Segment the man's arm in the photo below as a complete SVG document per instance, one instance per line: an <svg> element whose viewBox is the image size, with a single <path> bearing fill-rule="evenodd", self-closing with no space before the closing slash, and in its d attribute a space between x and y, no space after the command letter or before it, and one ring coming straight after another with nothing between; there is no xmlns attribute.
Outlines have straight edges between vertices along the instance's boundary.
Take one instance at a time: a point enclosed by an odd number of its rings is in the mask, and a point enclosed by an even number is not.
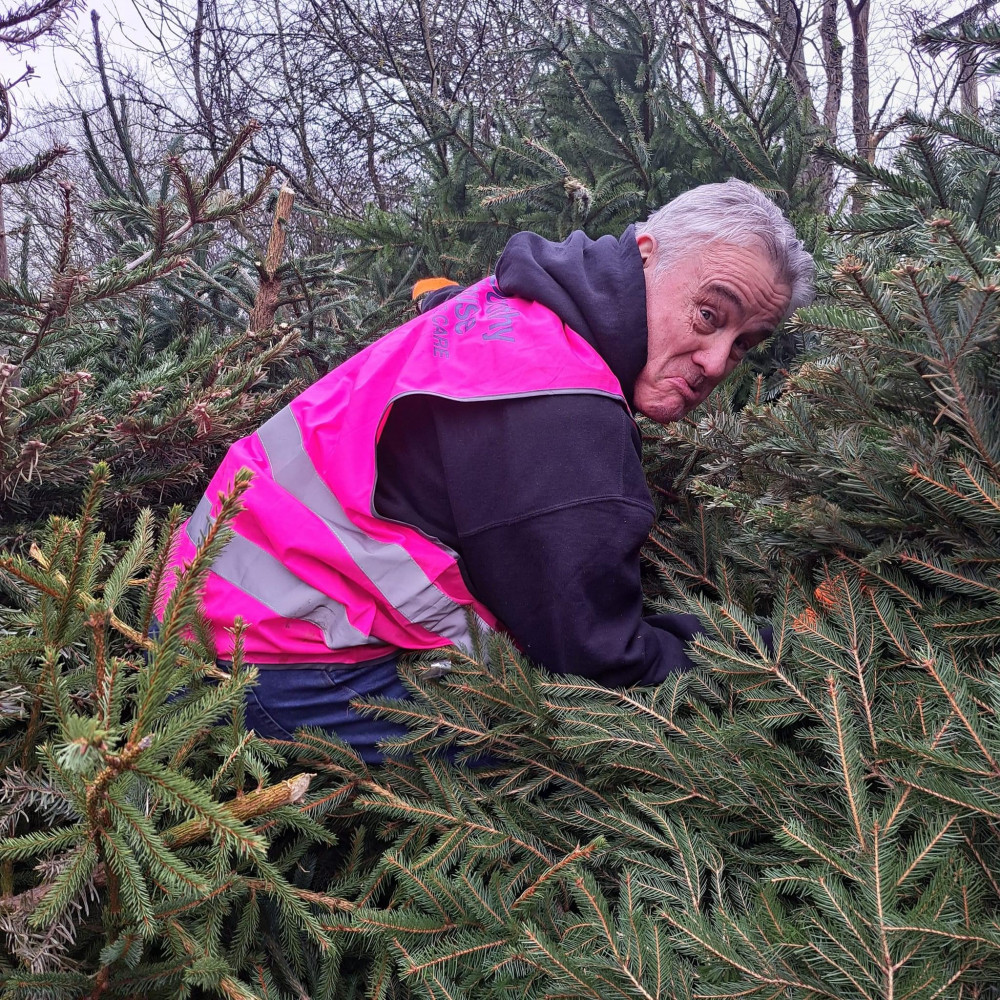
<svg viewBox="0 0 1000 1000"><path fill-rule="evenodd" d="M638 555L649 521L647 513L621 501L604 500L580 504L486 529L463 539L464 558L473 592L499 617L525 653L554 672L584 675L611 687L658 683L670 673L691 667L682 638L643 619Z"/></svg>
<svg viewBox="0 0 1000 1000"><path fill-rule="evenodd" d="M428 397L408 397L394 406L379 443L379 478L375 508L384 515L411 523L457 550L471 591L497 615L527 655L552 671L585 675L609 686L658 683L669 673L691 667L681 636L642 618L639 552L648 535L654 513L640 464L638 430L622 406L611 399L589 395L565 395L467 404Z"/></svg>

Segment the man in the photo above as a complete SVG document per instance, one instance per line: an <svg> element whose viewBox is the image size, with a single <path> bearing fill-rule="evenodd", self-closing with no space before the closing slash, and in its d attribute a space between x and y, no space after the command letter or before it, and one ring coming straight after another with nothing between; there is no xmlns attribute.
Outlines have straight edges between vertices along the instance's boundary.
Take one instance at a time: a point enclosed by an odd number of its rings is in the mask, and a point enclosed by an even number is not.
<svg viewBox="0 0 1000 1000"><path fill-rule="evenodd" d="M229 452L178 542L175 565L189 559L239 467L255 472L231 541L213 566L204 606L223 659L233 646L229 630L236 615L248 622L246 657L260 667L260 680L248 705L248 724L264 735L287 738L298 725L320 725L339 733L367 760L379 760L376 742L399 728L359 716L348 704L353 697L407 696L395 670L398 652L470 645L469 611L487 628L504 628L526 654L552 671L587 675L608 686L654 684L690 664L683 647L692 630L684 615L643 618L638 553L651 528L654 512L640 463L640 438L631 410L667 424L700 404L789 313L812 299L813 262L776 206L751 186L734 180L689 191L622 235L593 241L579 231L558 245L526 232L510 239L493 276L465 289L441 289L418 318L393 331L315 384Z"/></svg>

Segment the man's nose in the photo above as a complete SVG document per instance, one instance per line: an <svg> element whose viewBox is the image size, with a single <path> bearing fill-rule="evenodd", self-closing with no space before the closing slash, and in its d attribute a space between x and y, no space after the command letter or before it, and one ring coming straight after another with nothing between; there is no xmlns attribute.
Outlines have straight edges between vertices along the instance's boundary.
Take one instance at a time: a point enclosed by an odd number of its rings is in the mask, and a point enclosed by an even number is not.
<svg viewBox="0 0 1000 1000"><path fill-rule="evenodd" d="M728 374L731 354L731 348L730 337L720 337L713 338L712 344L706 344L692 356L692 360L704 373L707 378L717 380L724 378Z"/></svg>

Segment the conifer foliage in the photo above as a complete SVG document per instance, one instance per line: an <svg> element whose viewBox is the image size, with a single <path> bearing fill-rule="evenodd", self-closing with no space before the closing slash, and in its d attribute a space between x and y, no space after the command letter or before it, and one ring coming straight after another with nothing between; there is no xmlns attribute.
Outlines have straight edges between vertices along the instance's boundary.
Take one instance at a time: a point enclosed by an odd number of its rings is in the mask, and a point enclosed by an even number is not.
<svg viewBox="0 0 1000 1000"><path fill-rule="evenodd" d="M0 998L233 997L286 1000L784 998L796 1000L992 1000L1000 996L1000 468L997 122L958 118L911 121L912 134L891 169L825 151L866 186L864 212L831 221L820 246L822 299L792 322L808 353L757 372L666 429L644 424L648 474L663 509L644 556L649 609L694 612L706 627L691 648L699 668L654 688L617 691L533 668L502 635L486 639L442 676L418 657L402 668L415 698L366 708L409 727L372 769L328 733L300 730L291 741L267 741L246 730L242 701L256 674L240 655L218 664L197 595L248 482L240 477L151 634L154 600L182 512L140 512L127 532L120 512L205 470L188 402L225 384L209 415L220 443L290 390L274 370L292 341L264 330L238 335L237 361L205 377L198 350L219 359L250 311L235 307L232 261L200 256L226 212L254 203L209 200L218 169L199 187L177 166L173 201L110 192L123 238L116 260L84 277L67 265L36 295L27 279L0 289L13 325L2 438L9 477L0 619ZM789 107L777 82L766 113L751 103L698 126L795 189L799 153L778 128ZM97 421L83 428L65 388L42 391L99 354L93 337L146 385L183 385L160 402L124 395L105 365ZM163 447L188 465L89 463L116 442L110 417L146 415L141 448ZM401 285L377 270L355 301L380 303ZM631 85L603 95L601 115L635 111ZM30 476L16 472L29 439L44 442ZM346 254L371 261L361 226ZM63 508L83 481L86 494L72 519ZM361 310L353 334L362 341L372 313ZM146 305L128 302L134 289L149 289ZM30 537L23 523L52 514ZM405 238L400 218L377 219Z"/></svg>
<svg viewBox="0 0 1000 1000"><path fill-rule="evenodd" d="M118 133L129 180L119 181L93 137L87 153L105 197L91 208L105 244L99 259L86 261L75 243L79 225L72 187L62 185L62 220L51 273L42 278L28 267L30 230L25 230L24 264L17 282L0 283L0 313L4 318L0 372L0 517L8 540L50 512L74 514L94 460L107 461L112 475L109 498L124 526L144 503L191 502L205 473L230 441L253 428L303 382L296 382L292 349L300 334L296 328L248 330L246 315L254 301L244 306L225 281L232 254L218 253L226 227L239 226L266 195L273 175L265 171L254 189L237 198L220 184L257 126L247 128L199 180L177 154L169 158L153 194L132 160L128 131L122 126Z"/></svg>
<svg viewBox="0 0 1000 1000"><path fill-rule="evenodd" d="M252 974L255 925L263 906L274 909L282 946L291 956L330 945L314 911L316 898L296 892L286 877L299 841L326 841L313 817L293 807L307 793L310 775L268 784L269 771L282 759L244 727L244 694L255 675L236 658L230 670L221 673L197 626L199 592L212 559L223 543L249 477L241 476L165 609L156 641L147 639L153 602L181 511L173 510L155 540L152 514L141 513L129 545L115 552L96 525L110 470L99 463L78 519L54 518L28 556L3 555L0 568L16 586L19 611L8 610L0 650L4 673L0 871L0 926L6 938L5 996L178 995L196 986L221 994L243 995L235 976ZM270 859L258 824L264 815L270 831L286 836L285 855ZM234 930L223 918L238 898L243 918Z"/></svg>

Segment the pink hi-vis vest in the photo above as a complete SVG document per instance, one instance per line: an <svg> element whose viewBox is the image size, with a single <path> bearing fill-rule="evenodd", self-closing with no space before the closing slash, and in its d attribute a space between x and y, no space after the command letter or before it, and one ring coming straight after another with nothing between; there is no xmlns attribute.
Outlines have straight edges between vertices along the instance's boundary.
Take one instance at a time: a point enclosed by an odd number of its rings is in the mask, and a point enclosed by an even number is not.
<svg viewBox="0 0 1000 1000"><path fill-rule="evenodd" d="M393 402L403 396L416 393L472 401L564 393L600 394L624 400L618 381L597 351L541 304L503 296L489 277L386 335L311 386L253 434L233 444L181 534L171 564L178 569L189 561L218 511L220 498L242 466L253 472L253 483L244 495L245 508L233 522L235 534L214 563L204 593L204 610L213 628L220 658L232 653L231 627L237 615L250 625L243 638L248 661L260 663L354 663L380 657L397 649L424 650L451 645L471 647L469 611L487 628L497 628L496 618L466 589L454 551L410 526L378 516L373 506L376 477L376 444ZM161 597L160 610L174 584L174 573L167 573L171 582Z"/></svg>

